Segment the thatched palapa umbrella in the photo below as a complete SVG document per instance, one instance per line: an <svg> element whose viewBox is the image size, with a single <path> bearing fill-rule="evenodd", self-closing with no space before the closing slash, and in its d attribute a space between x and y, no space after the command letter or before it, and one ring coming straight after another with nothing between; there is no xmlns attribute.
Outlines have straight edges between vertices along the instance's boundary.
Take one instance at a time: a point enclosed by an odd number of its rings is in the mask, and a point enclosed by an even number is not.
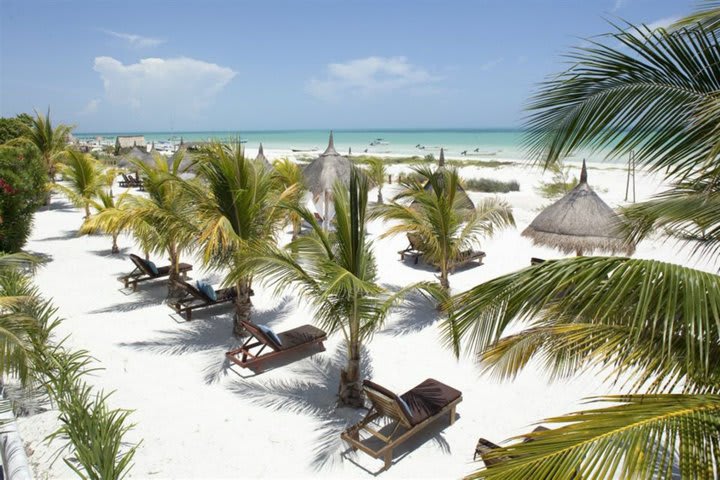
<svg viewBox="0 0 720 480"><path fill-rule="evenodd" d="M330 132L328 147L320 156L304 168L303 172L308 190L312 193L314 202L318 208L319 202L322 201L323 220L326 224L334 213L331 211L332 193L334 185L339 181L344 184L349 184L350 176L352 168L352 163L348 158L339 154L335 149L334 144L333 133Z"/></svg>
<svg viewBox="0 0 720 480"><path fill-rule="evenodd" d="M590 187L587 182L587 167L583 159L580 181L575 188L559 200L542 211L521 234L526 237L531 238L534 244L556 248L567 254L574 253L581 255L599 250L613 254L622 253L630 256L634 250L634 245L626 241L619 231L623 221Z"/></svg>
<svg viewBox="0 0 720 480"><path fill-rule="evenodd" d="M458 184L457 189L457 197L461 204L461 208L472 210L475 208L474 204L465 191L462 186ZM445 169L445 163L444 150L445 149L441 148L439 158L438 167L435 172L435 175L442 175ZM423 188L427 191L432 190L432 184L428 181ZM438 180L441 182L444 181L442 177Z"/></svg>
<svg viewBox="0 0 720 480"><path fill-rule="evenodd" d="M127 154L123 155L121 159L118 161L117 165L123 168L126 168L132 165L133 160L142 162L143 164L150 165L154 164L155 161L153 155L145 150L138 147L133 147Z"/></svg>
<svg viewBox="0 0 720 480"><path fill-rule="evenodd" d="M266 157L265 157L262 143L260 143L258 153L255 159L255 163L259 162L263 165L266 170L271 170L272 166Z"/></svg>

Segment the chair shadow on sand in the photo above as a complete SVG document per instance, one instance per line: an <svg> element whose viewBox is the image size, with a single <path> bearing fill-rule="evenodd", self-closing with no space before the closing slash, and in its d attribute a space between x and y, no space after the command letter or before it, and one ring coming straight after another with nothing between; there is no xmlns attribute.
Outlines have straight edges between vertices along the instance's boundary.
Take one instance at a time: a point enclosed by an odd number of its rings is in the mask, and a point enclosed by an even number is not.
<svg viewBox="0 0 720 480"><path fill-rule="evenodd" d="M113 304L103 308L90 311L89 314L97 314L119 312L128 312L155 306L166 301L167 297L167 281L157 281L150 283L143 284L136 292L129 289L120 288L119 291L127 296L129 300L125 302Z"/></svg>
<svg viewBox="0 0 720 480"><path fill-rule="evenodd" d="M357 454L340 437L342 432L365 417L367 410L338 407L337 396L341 368L346 364L346 349L342 344L333 355L316 355L286 366L290 373L283 379L268 379L262 376L251 380L237 379L228 388L233 392L259 406L279 411L303 414L316 420L317 424L312 441L314 445L312 464L313 469L317 471L327 468L332 468L347 460L374 475L383 470L381 463L378 472L373 473L361 464ZM440 422L425 433L399 447L394 462L415 448L428 441L435 441L445 453L451 450L440 432L444 425ZM372 378L372 368L368 350L363 348L361 354L361 378ZM362 463L370 457L364 456Z"/></svg>

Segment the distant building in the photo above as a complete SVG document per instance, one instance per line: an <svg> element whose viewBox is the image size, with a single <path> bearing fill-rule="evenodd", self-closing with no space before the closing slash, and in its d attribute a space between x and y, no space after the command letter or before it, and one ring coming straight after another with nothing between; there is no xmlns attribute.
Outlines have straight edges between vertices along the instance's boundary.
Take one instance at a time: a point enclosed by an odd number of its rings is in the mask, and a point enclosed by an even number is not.
<svg viewBox="0 0 720 480"><path fill-rule="evenodd" d="M146 141L143 135L137 136L117 136L116 139L115 146L116 150L123 148L142 147L146 147Z"/></svg>

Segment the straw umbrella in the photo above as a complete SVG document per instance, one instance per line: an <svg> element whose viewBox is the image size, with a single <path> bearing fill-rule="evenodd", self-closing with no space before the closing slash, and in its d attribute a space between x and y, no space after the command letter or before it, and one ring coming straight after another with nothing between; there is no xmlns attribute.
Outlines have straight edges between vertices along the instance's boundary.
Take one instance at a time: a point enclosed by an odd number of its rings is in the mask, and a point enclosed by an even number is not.
<svg viewBox="0 0 720 480"><path fill-rule="evenodd" d="M258 153L255 159L255 163L260 162L264 167L268 171L272 169L272 166L266 157L265 157L262 143L260 143Z"/></svg>
<svg viewBox="0 0 720 480"><path fill-rule="evenodd" d="M620 231L622 222L618 215L591 189L587 182L587 167L583 159L580 181L575 188L559 200L542 211L521 234L531 239L534 244L556 248L567 254L575 252L578 256L598 250L613 254L622 253L630 256L634 250L634 245L624 239Z"/></svg>
<svg viewBox="0 0 720 480"><path fill-rule="evenodd" d="M465 191L462 186L458 184L457 189L457 197L461 204L461 208L472 210L475 208L474 204ZM441 148L439 157L438 166L435 173L437 175L441 175L445 169L445 163L444 150L445 149ZM424 187L426 191L432 190L431 182L427 181ZM439 180L442 181L442 176Z"/></svg>
<svg viewBox="0 0 720 480"><path fill-rule="evenodd" d="M129 152L121 157L117 164L119 167L126 168L131 166L133 160L141 161L143 164L150 165L154 164L154 158L152 154L137 147L133 147Z"/></svg>
<svg viewBox="0 0 720 480"><path fill-rule="evenodd" d="M344 184L349 185L350 176L352 168L352 163L348 158L339 154L335 149L334 144L333 133L330 132L328 148L320 156L304 168L303 172L308 190L312 193L314 202L317 204L318 200L322 198L323 202L323 221L326 226L329 219L330 213L329 209L332 201L332 192L335 184L339 181Z"/></svg>

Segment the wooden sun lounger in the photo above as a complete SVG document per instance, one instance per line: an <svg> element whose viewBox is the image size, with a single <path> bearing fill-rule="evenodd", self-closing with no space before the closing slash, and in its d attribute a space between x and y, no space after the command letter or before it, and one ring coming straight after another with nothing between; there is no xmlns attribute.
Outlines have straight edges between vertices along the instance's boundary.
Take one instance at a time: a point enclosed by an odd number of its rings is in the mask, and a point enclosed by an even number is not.
<svg viewBox="0 0 720 480"><path fill-rule="evenodd" d="M531 266L533 266L544 263L546 260L535 257L531 257L531 262L530 260Z"/></svg>
<svg viewBox="0 0 720 480"><path fill-rule="evenodd" d="M401 261L404 261L406 256L414 260L413 264L417 264L420 258L424 255L420 240L417 235L408 233L407 236L409 243L408 247L398 252ZM483 260L486 256L486 252L469 249L460 253L460 258L451 265L450 272L454 273L455 269L473 262L477 261L479 265L483 265Z"/></svg>
<svg viewBox="0 0 720 480"><path fill-rule="evenodd" d="M236 288L232 287L216 290L215 293L217 299L213 300L200 290L193 285L183 280L173 282L186 294L183 298L178 299L175 303L169 304L178 314L184 316L187 321L190 321L194 310L210 307L216 305L227 303L231 303L235 301L237 294Z"/></svg>
<svg viewBox="0 0 720 480"><path fill-rule="evenodd" d="M129 174L121 173L123 179L119 183L120 188L129 188L133 187L142 190L144 186L143 181L138 177L131 175L133 174L127 175Z"/></svg>
<svg viewBox="0 0 720 480"><path fill-rule="evenodd" d="M456 405L462 401L462 392L433 379L428 379L400 396L369 380L363 380L363 388L372 406L365 418L341 434L341 438L349 444L353 450L361 450L374 458L384 458L384 471L391 466L394 449L442 416L448 413L450 426L454 423L456 416ZM372 448L365 442L373 437L378 439L382 445L377 449ZM385 417L392 422L384 426L374 421ZM360 432L367 432L370 436L361 439ZM383 428L391 432L387 435L380 432Z"/></svg>
<svg viewBox="0 0 720 480"><path fill-rule="evenodd" d="M170 265L157 268L158 272L157 275L152 271L146 261L140 257L134 254L129 255L131 260L135 265L135 269L130 273L119 278L124 284L125 289L132 286L133 291L137 290L137 284L146 281L169 276L171 267ZM187 272L192 271L192 265L184 263L179 263L179 272L183 278L187 278Z"/></svg>
<svg viewBox="0 0 720 480"><path fill-rule="evenodd" d="M499 455L492 455L491 452L502 447L486 439L481 437L478 440L473 458L474 462L479 455L483 460L484 465L488 468L498 465L511 459L511 457L507 455L497 456ZM533 430L533 433L550 430L547 427L539 426ZM529 442L533 441L533 437L526 437L522 442Z"/></svg>
<svg viewBox="0 0 720 480"><path fill-rule="evenodd" d="M225 354L229 360L243 368L261 369L263 362L281 357L316 345L320 347L321 351L325 350L323 343L327 338L327 333L322 330L311 325L305 325L277 334L282 343L279 345L252 322L242 321L243 325L250 335L246 342L240 347Z"/></svg>

